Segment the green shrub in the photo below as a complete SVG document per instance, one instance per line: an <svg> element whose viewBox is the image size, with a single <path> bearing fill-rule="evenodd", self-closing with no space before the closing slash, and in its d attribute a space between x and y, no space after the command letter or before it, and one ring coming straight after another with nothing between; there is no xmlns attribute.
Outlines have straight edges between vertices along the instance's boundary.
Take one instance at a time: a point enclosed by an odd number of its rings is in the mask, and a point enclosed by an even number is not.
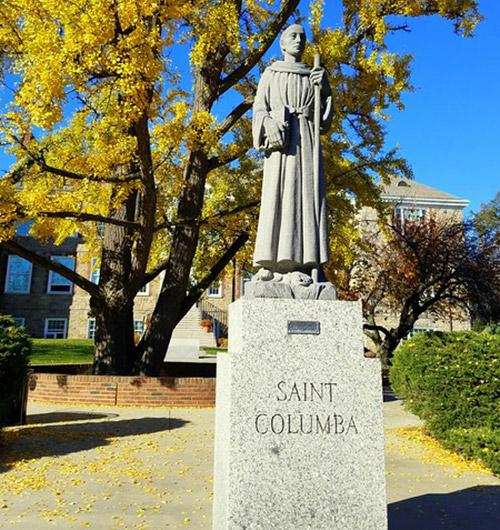
<svg viewBox="0 0 500 530"><path fill-rule="evenodd" d="M475 458L479 459L497 475L500 475L500 433L499 429L493 429L486 427L476 427L474 428L450 429L442 440L444 446L452 450L461 452L468 458L474 459Z"/></svg>
<svg viewBox="0 0 500 530"><path fill-rule="evenodd" d="M0 316L0 425L16 424L20 418L22 404L20 401L20 393L26 377L31 351L31 340L23 328L16 327L12 318L8 316Z"/></svg>
<svg viewBox="0 0 500 530"><path fill-rule="evenodd" d="M499 437L494 431L500 424L500 408L498 400L500 393L500 335L488 332L430 332L419 334L402 344L395 353L390 373L390 381L395 392L405 400L406 407L425 421L430 431L446 445L471 457L479 458L496 472L500 472L498 463L500 446Z"/></svg>

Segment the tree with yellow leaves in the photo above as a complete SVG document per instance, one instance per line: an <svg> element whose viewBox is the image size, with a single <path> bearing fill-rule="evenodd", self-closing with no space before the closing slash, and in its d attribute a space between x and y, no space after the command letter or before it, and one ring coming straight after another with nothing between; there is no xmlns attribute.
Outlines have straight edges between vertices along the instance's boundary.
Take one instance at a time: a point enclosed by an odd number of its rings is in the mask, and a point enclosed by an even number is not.
<svg viewBox="0 0 500 530"><path fill-rule="evenodd" d="M1 143L17 160L0 182L0 242L5 249L64 276L89 293L91 309L96 319L95 373L158 373L174 327L253 234L255 210L259 200L259 159L251 149L249 116L259 68L263 68L268 50L299 7L299 0L137 0L133 2L122 0L3 0L0 12L0 55L4 93L12 93L0 116ZM456 32L469 36L480 17L474 0L343 0L341 26L322 30L323 0L311 1L310 24L314 39L306 54L306 61L319 52L335 96L336 115L324 147L333 248L332 273L349 259L349 243L355 232L352 222L354 212L363 205L380 207L374 178L407 169L394 152L385 150L383 122L391 105L402 107L401 94L410 88L410 57L389 52L385 40L389 33L406 29L406 22L395 26L394 20L437 14L454 22ZM97 285L61 264L29 251L15 236L17 224L32 221L30 235L57 243L77 232L100 257L100 279ZM162 286L149 326L138 345L133 344L133 303L138 290L163 272ZM192 91L183 90L182 77L171 58L181 49L190 51ZM222 120L217 120L215 109L234 104ZM246 244L241 259L251 252Z"/></svg>

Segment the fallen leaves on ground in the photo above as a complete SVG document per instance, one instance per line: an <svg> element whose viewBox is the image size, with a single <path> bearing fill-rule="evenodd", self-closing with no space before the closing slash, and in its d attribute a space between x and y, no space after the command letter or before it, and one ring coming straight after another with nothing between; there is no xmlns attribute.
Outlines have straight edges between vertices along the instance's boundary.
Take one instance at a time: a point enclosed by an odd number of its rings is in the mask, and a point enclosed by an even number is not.
<svg viewBox="0 0 500 530"><path fill-rule="evenodd" d="M211 481L212 453L206 442L213 439L213 431L204 427L203 411L191 411L188 421L164 417L138 418L119 417L110 419L50 424L30 425L7 429L0 452L0 527L7 525L29 528L77 527L154 529L159 528L206 528L211 505L212 487ZM181 419L182 411L175 411L173 415ZM196 494L196 507L192 506L192 496Z"/></svg>
<svg viewBox="0 0 500 530"><path fill-rule="evenodd" d="M405 455L410 454L419 457L424 463L428 463L453 467L457 474L465 472L480 472L492 475L490 470L478 462L469 460L459 454L444 448L439 441L432 436L423 426L411 427L390 429L409 443L403 443L400 447L400 454Z"/></svg>

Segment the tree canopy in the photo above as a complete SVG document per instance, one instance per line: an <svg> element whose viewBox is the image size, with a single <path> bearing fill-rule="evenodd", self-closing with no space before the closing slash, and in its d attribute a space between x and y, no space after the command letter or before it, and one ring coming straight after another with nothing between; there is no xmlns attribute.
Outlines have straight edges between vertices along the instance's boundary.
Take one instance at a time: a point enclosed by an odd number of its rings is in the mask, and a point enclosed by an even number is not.
<svg viewBox="0 0 500 530"><path fill-rule="evenodd" d="M266 1L252 0L75 0L69 3L52 0L6 0L0 13L1 102L0 142L16 161L0 182L0 242L8 250L59 272L89 292L95 311L126 306L129 318L135 293L164 270L162 291L151 325L139 347L126 355L140 359L146 366L170 337L153 337L160 322L169 329L177 323L187 308L253 234L260 191L259 155L251 149L249 112L259 73L269 59L269 50L284 26L298 16L299 0ZM384 124L393 108L403 109L402 94L410 89L411 57L390 51L386 41L390 33L407 31L413 17L436 15L450 20L458 34L469 36L480 19L476 0L343 0L339 26L325 29L321 24L325 2L313 0L306 9L312 39L304 58L309 62L318 51L335 95L335 118L324 144L331 226L332 270L341 268L350 255L353 214L362 206L381 208L376 180L397 172L409 174L408 165L386 146ZM94 254L101 257L101 278L98 286L61 265L32 254L15 238L16 226L30 220L30 235L59 243L70 234L80 233ZM106 323L98 320L96 338L108 362L117 346L110 331L101 336ZM189 53L191 71L187 75L176 67L175 55ZM239 253L243 261L251 255L251 244ZM166 318L164 314L166 306L177 308ZM221 119L221 109L228 109Z"/></svg>

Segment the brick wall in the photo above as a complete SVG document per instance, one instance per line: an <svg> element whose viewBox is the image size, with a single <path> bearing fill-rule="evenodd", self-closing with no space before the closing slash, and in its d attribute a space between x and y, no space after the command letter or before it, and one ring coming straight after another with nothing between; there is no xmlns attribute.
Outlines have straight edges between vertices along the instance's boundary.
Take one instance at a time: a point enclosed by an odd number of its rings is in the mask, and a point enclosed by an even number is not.
<svg viewBox="0 0 500 530"><path fill-rule="evenodd" d="M142 406L215 407L215 378L181 378L163 377L159 378L132 376L111 376L69 375L38 373L30 375L28 400L64 403L74 403L106 405Z"/></svg>

